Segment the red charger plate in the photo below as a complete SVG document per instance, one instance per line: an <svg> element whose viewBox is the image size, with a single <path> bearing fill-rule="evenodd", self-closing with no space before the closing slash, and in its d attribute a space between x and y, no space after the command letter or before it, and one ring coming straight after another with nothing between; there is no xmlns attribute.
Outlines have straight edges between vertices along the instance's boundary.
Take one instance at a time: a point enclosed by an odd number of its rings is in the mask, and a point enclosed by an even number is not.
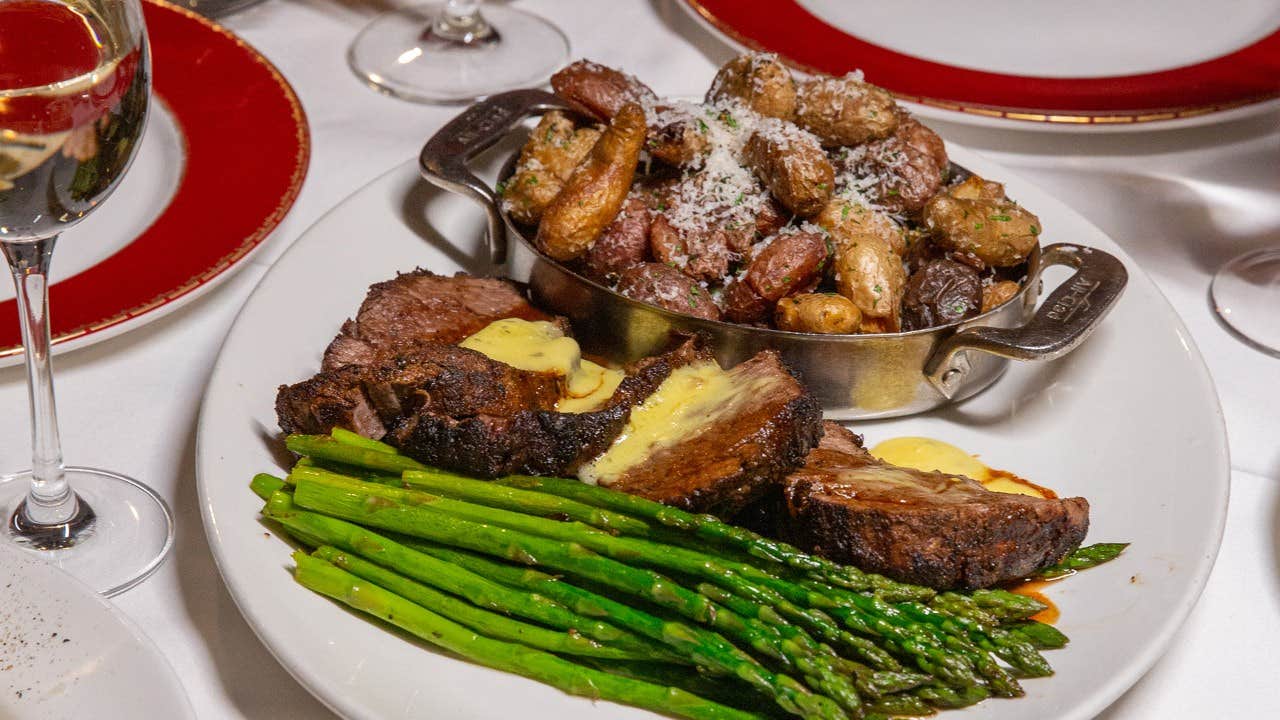
<svg viewBox="0 0 1280 720"><path fill-rule="evenodd" d="M1191 118L1280 98L1280 30L1222 57L1160 72L1093 78L1049 78L995 73L957 67L904 54L867 42L819 19L794 0L773 0L765 10L760 4L738 0L684 0L701 18L735 42L754 50L776 53L792 66L808 72L842 75L860 67L871 80L905 101L982 116L1043 123L1116 125Z"/></svg>
<svg viewBox="0 0 1280 720"><path fill-rule="evenodd" d="M306 118L294 90L272 64L231 32L193 12L159 0L146 0L143 4L153 61L153 93L169 110L185 142L185 170L173 198L155 221L124 248L88 269L50 287L53 344L86 344L124 331L147 315L161 313L205 290L249 256L282 220L297 197L309 164L310 138ZM23 353L15 301L0 302L0 361Z"/></svg>

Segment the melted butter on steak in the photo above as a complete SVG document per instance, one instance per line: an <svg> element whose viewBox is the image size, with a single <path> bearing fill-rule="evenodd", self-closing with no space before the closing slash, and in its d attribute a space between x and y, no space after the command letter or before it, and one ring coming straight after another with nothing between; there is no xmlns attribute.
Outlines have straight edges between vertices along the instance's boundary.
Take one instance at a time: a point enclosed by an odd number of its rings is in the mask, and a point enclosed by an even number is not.
<svg viewBox="0 0 1280 720"><path fill-rule="evenodd" d="M522 370L556 375L564 378L563 394L555 406L556 411L566 413L586 412L599 408L612 396L626 375L623 371L605 367L583 358L577 341L565 335L561 328L550 322L508 318L493 322L460 342L460 346L479 352L492 359Z"/></svg>

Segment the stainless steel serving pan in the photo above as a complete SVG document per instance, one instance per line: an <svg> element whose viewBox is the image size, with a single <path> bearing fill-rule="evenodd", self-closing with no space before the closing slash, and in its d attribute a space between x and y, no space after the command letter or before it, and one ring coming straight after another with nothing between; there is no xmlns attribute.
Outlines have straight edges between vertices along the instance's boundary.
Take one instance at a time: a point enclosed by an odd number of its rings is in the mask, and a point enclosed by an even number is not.
<svg viewBox="0 0 1280 720"><path fill-rule="evenodd" d="M960 323L904 333L825 335L756 328L688 316L627 298L576 273L543 254L504 213L495 191L469 171L467 162L517 128L526 117L568 107L551 93L530 89L498 94L471 106L434 135L423 147L420 160L422 174L430 183L475 199L486 211L490 260L510 277L529 284L534 302L546 310L569 318L584 349L618 362L629 362L662 350L674 331L706 335L722 365L737 363L764 349L776 349L821 401L828 418L846 420L914 414L971 396L994 383L1006 368L1009 360L1049 360L1066 354L1086 339L1120 297L1128 277L1122 263L1106 252L1069 243L1058 243L1032 251L1027 277L1018 296L998 308ZM1043 268L1059 263L1077 271L1037 306ZM504 167L503 178L512 173L514 155Z"/></svg>

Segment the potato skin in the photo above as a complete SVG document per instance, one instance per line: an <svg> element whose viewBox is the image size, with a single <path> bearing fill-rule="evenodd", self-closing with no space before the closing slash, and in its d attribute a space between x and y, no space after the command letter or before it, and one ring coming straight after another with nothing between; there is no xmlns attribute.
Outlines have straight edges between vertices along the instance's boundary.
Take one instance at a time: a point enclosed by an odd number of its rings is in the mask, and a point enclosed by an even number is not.
<svg viewBox="0 0 1280 720"><path fill-rule="evenodd" d="M743 149L743 161L766 186L774 197L789 211L802 217L809 217L820 211L831 198L834 186L834 168L815 137L779 120L763 121L760 127L747 141Z"/></svg>
<svg viewBox="0 0 1280 720"><path fill-rule="evenodd" d="M983 293L979 275L972 267L947 259L937 259L929 262L911 275L907 283L902 301L902 330L914 330L945 325L975 316L981 311Z"/></svg>
<svg viewBox="0 0 1280 720"><path fill-rule="evenodd" d="M936 195L925 205L923 215L924 223L938 246L960 254L971 253L986 264L997 267L1010 267L1021 263L1036 245L1041 228L1038 217L1005 197L1002 184L972 176L962 183Z"/></svg>
<svg viewBox="0 0 1280 720"><path fill-rule="evenodd" d="M775 55L752 53L735 57L719 69L706 96L707 103L711 103L730 98L740 101L748 108L763 116L789 120L794 116L797 102L796 84L788 68L776 59Z"/></svg>
<svg viewBox="0 0 1280 720"><path fill-rule="evenodd" d="M1022 287L1020 283L1010 280L1006 280L982 287L982 294L981 312L985 313L1002 305L1015 297Z"/></svg>
<svg viewBox="0 0 1280 720"><path fill-rule="evenodd" d="M693 165L708 151L709 145L706 135L699 128L697 119L686 113L673 113L669 109L659 107L657 111L660 124L650 126L645 147L652 157L675 167L685 167Z"/></svg>
<svg viewBox="0 0 1280 720"><path fill-rule="evenodd" d="M602 132L592 126L576 129L573 120L562 111L551 111L543 116L522 149L514 173L508 181L502 194L505 210L518 222L529 225L536 225L547 207L559 193L577 165L586 157Z"/></svg>
<svg viewBox="0 0 1280 720"><path fill-rule="evenodd" d="M716 281L728 273L731 257L727 233L719 228L709 228L697 231L681 231L671 225L666 216L660 215L653 220L650 233L650 243L655 260L673 267L693 279Z"/></svg>
<svg viewBox="0 0 1280 720"><path fill-rule="evenodd" d="M863 332L870 325L877 328L872 332L896 332L900 330L900 307L906 281L906 274L901 260L886 243L876 237L864 236L837 247L834 268L834 277L838 291L856 305L863 314Z"/></svg>
<svg viewBox="0 0 1280 720"><path fill-rule="evenodd" d="M838 78L832 77L815 78L798 84L798 97L795 121L801 127L816 135L825 147L851 146L888 137L896 129L898 122L895 100L888 91L860 80L850 75Z"/></svg>
<svg viewBox="0 0 1280 720"><path fill-rule="evenodd" d="M656 94L646 85L633 76L585 59L572 63L551 76L550 83L554 92L578 111L602 122L609 122L623 106L629 103L643 104L657 100Z"/></svg>
<svg viewBox="0 0 1280 720"><path fill-rule="evenodd" d="M883 178L869 192L877 204L890 213L918 217L928 200L938 193L942 186L949 164L943 141L933 131L917 121L904 111L899 111L898 127L890 137L868 143L845 154L844 160L840 163L857 175Z"/></svg>
<svg viewBox="0 0 1280 720"><path fill-rule="evenodd" d="M726 284L720 302L725 318L733 322L749 324L765 323L770 317L772 304L757 293L750 284L738 277Z"/></svg>
<svg viewBox="0 0 1280 720"><path fill-rule="evenodd" d="M780 299L775 307L774 318L776 326L781 330L825 334L852 334L858 331L862 319L861 312L853 302L841 295L832 293L808 293Z"/></svg>
<svg viewBox="0 0 1280 720"><path fill-rule="evenodd" d="M612 284L625 269L648 260L649 253L649 235L652 219L649 209L641 198L633 196L627 200L619 214L604 230L599 238L586 253L584 260L584 268L586 276L606 284Z"/></svg>
<svg viewBox="0 0 1280 720"><path fill-rule="evenodd" d="M556 260L570 260L583 256L617 214L630 191L646 130L644 113L637 104L628 104L621 109L593 147L587 158L574 170L561 191L546 209L539 225L536 241L539 248Z"/></svg>
<svg viewBox="0 0 1280 720"><path fill-rule="evenodd" d="M770 302L774 302L807 286L815 283L819 278L828 258L828 248L825 239L820 234L809 232L796 232L776 236L767 246L754 255L747 267L742 279L754 289L759 296Z"/></svg>
<svg viewBox="0 0 1280 720"><path fill-rule="evenodd" d="M628 268L621 273L617 288L618 292L628 297L677 312L707 319L718 320L721 315L720 310L706 290L693 280L675 269L659 263L644 263Z"/></svg>
<svg viewBox="0 0 1280 720"><path fill-rule="evenodd" d="M841 198L833 198L822 210L813 221L827 231L838 246L851 243L862 237L871 237L887 244L897 256L904 256L908 246L908 230L884 212L872 209L862 204Z"/></svg>

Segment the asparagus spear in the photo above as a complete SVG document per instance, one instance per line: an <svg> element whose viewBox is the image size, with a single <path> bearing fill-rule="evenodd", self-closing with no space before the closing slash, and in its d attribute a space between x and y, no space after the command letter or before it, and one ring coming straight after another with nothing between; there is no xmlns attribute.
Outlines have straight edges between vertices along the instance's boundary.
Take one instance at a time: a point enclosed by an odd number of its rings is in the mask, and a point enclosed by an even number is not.
<svg viewBox="0 0 1280 720"><path fill-rule="evenodd" d="M399 509L399 517L386 528L415 535L414 527L432 523L434 515L445 513L468 521L491 524L532 535L572 542L621 562L636 562L676 571L715 582L757 605L768 605L831 642L842 642L848 639L831 617L811 608L833 606L831 599L790 585L750 566L723 560L683 548L660 545L644 539L617 537L579 523L554 521L445 498L413 490L372 485L325 473L307 473L299 478L298 497L303 506L326 497L332 504L312 508L342 515L341 506L359 505L370 497L404 505L377 505L378 512ZM895 629L902 649L914 656L924 669L960 686L982 682L975 669L984 668L1007 689L1017 685L977 648L922 631L899 613ZM738 636L759 650L765 650L758 628L734 626ZM786 660L798 662L794 648L784 645L779 648ZM867 611L866 598L858 597L851 607L863 612ZM791 594L785 599L777 590ZM884 607L875 610L884 615Z"/></svg>
<svg viewBox="0 0 1280 720"><path fill-rule="evenodd" d="M843 715L830 699L808 694L803 687L787 676L772 673L740 650L714 633L679 623L668 622L618 603L596 605L594 615L606 615L613 611L619 623L678 650L702 666L716 669L739 678L771 696L783 710L808 718L836 719ZM268 502L263 514L280 522L291 531L297 531L375 561L422 582L433 582L442 567L449 568L450 564L407 548L387 538L340 519L298 509L287 494L278 491ZM533 557L528 550L513 544L499 543L490 547L494 554L530 561ZM541 595L516 592L511 606L495 605L492 609L513 612L528 601L550 602ZM565 548L564 553L575 555L586 553L583 549ZM668 583L652 588L658 597L662 596ZM452 570L466 572L453 565ZM611 639L596 637L606 643Z"/></svg>
<svg viewBox="0 0 1280 720"><path fill-rule="evenodd" d="M467 599L476 606L529 619L560 630L572 630L597 641L656 659L670 659L670 655L659 645L601 620L585 617L548 598L534 594L522 593L453 565L416 552L393 541L352 524L313 513L299 512L287 494L276 492L268 502L263 514L279 522L288 530L306 539L315 546L330 545L378 562L418 581Z"/></svg>
<svg viewBox="0 0 1280 720"><path fill-rule="evenodd" d="M1069 575L1077 571L1097 566L1118 557L1124 549L1128 547L1129 543L1100 543L1083 547L1076 550L1059 563L1044 570L1040 574L1040 578L1051 579Z"/></svg>
<svg viewBox="0 0 1280 720"><path fill-rule="evenodd" d="M337 441L354 447L377 451L394 455L399 454L397 449L380 441L365 437L340 427L334 427L331 431L331 437Z"/></svg>
<svg viewBox="0 0 1280 720"><path fill-rule="evenodd" d="M607 645L583 636L574 630L556 631L516 620L501 614L484 609L411 580L352 554L346 553L331 546L321 546L313 552L314 556L398 595L424 608L494 639L517 643L555 653L613 659L636 660L653 660L661 658L678 661L677 657L664 653L630 650Z"/></svg>
<svg viewBox="0 0 1280 720"><path fill-rule="evenodd" d="M547 493L594 505L687 531L713 543L803 571L810 572L825 581L855 590L875 590L892 594L896 598L926 599L934 593L930 589L908 585L807 554L792 546L764 537L745 529L725 523L711 515L691 513L639 497L563 478L512 476L495 480L500 484Z"/></svg>
<svg viewBox="0 0 1280 720"><path fill-rule="evenodd" d="M540 564L595 581L663 606L702 624L712 625L723 632L729 632L758 650L764 650L767 640L729 611L717 607L706 598L653 571L633 567L596 554L576 543L562 543L504 528L490 526L420 506L413 506L370 494L371 489L394 490L371 485L363 490L341 481L304 479L296 486L295 497L301 507L348 520L431 540L448 543L528 564ZM815 717L843 717L835 702L825 696L805 694L802 686L786 675L778 675L780 689L789 689L788 695L775 697L792 705L798 713Z"/></svg>
<svg viewBox="0 0 1280 720"><path fill-rule="evenodd" d="M538 680L571 694L614 701L693 720L761 720L764 716L727 707L671 687L665 687L588 668L544 652L482 636L378 586L366 582L324 561L299 552L294 555L297 565L295 576L300 584L395 625L430 643L441 647L480 664Z"/></svg>
<svg viewBox="0 0 1280 720"><path fill-rule="evenodd" d="M396 475L408 470L427 470L427 466L400 454L387 452L382 449L372 449L337 440L329 436L293 434L286 437L286 447L297 454L338 463Z"/></svg>

